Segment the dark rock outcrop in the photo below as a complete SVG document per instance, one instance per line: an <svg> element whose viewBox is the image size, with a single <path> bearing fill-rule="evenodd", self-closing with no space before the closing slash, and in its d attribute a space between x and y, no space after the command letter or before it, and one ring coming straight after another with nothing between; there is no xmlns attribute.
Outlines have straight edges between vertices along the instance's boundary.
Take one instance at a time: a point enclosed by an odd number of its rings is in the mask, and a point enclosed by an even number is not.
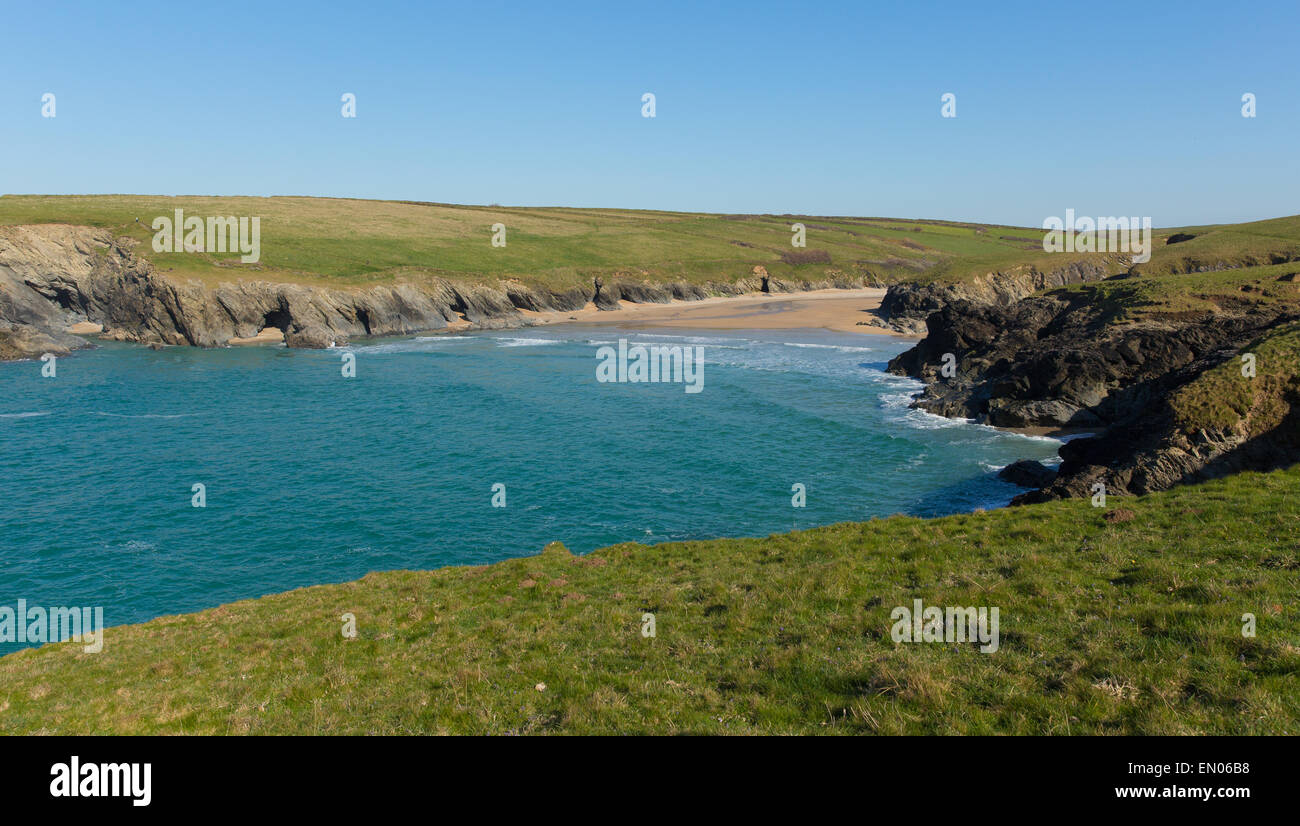
<svg viewBox="0 0 1300 826"><path fill-rule="evenodd" d="M1001 469L998 473L999 478L1022 487L1038 489L1047 486L1055 479L1057 472L1037 461L1025 459L1017 461Z"/></svg>
<svg viewBox="0 0 1300 826"><path fill-rule="evenodd" d="M915 406L940 415L967 418L1000 427L1102 427L1145 411L1164 390L1163 381L1178 375L1178 371L1208 356L1214 364L1265 330L1290 318L1292 310L1259 308L1183 319L1153 319L1133 324L1108 324L1106 309L1089 302L1084 296L1044 295L1003 306L957 301L928 317L926 338L890 362L889 371L926 380L927 387ZM951 354L952 376L944 375L945 357Z"/></svg>
<svg viewBox="0 0 1300 826"><path fill-rule="evenodd" d="M925 321L928 316L955 301L1006 306L1041 290L1077 283L1101 280L1109 274L1123 272L1129 267L1128 257L1099 255L1087 260L1070 262L1047 272L1031 266L990 273L971 280L958 283L898 283L889 287L876 313L888 327L904 333L918 334L926 331Z"/></svg>
<svg viewBox="0 0 1300 826"><path fill-rule="evenodd" d="M1181 484L1208 480L1243 471L1270 471L1300 462L1300 381L1294 374L1282 383L1261 377L1248 408L1232 423L1206 426L1181 421L1171 401L1177 390L1199 380L1205 371L1227 362L1236 370L1236 351L1225 351L1193 364L1162 379L1164 393L1154 399L1144 415L1130 417L1112 429L1106 438L1074 440L1062 446L1060 474L1051 484L1013 499L1016 504L1090 495L1095 484L1102 483L1108 492L1143 494ZM1291 325L1280 328L1300 332L1300 326Z"/></svg>
<svg viewBox="0 0 1300 826"><path fill-rule="evenodd" d="M1300 461L1300 426L1293 411L1278 427L1263 435L1244 429L1190 429L1179 426L1170 403L1171 395L1209 370L1224 364L1254 339L1300 318L1296 304L1243 303L1220 311L1154 315L1133 322L1115 323L1106 308L1077 293L1033 296L1005 306L956 300L927 317L927 338L890 362L888 370L927 382L914 406L943 416L968 418L995 426L1103 429L1100 435L1068 442L1059 450L1063 461L1055 478L1041 490L1017 498L1018 503L1089 494L1092 484L1102 482L1113 493L1143 493L1233 470L1262 469Z"/></svg>

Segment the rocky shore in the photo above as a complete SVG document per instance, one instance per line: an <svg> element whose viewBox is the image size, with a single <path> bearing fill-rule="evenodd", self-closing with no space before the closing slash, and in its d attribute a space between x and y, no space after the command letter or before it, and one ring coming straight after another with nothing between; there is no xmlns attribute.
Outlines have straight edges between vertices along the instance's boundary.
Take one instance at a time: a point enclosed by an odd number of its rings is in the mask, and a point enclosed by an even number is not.
<svg viewBox="0 0 1300 826"><path fill-rule="evenodd" d="M821 281L786 282L770 277L761 265L733 281L655 284L632 280L594 279L590 285L556 292L516 282L464 283L439 279L350 289L245 280L212 287L197 281L183 281L158 272L146 258L134 254L131 243L105 230L81 226L51 224L0 227L0 359L32 358L47 352L61 354L88 344L67 331L80 322L102 325L104 338L158 345L223 346L277 328L289 347L321 348L344 343L354 337L526 326L532 323L521 311L542 312L574 311L590 306L607 310L618 309L621 301L662 303L759 292L777 293L866 286L862 278L846 277Z"/></svg>
<svg viewBox="0 0 1300 826"><path fill-rule="evenodd" d="M969 280L952 283L938 282L902 282L890 286L878 312L884 322L893 329L906 334L922 334L927 331L926 320L931 314L956 301L969 301L979 304L1007 306L1040 290L1103 279L1127 261L1118 256L1100 255L1093 261L1073 261L1063 266L1045 271L1033 266L1024 266L985 274Z"/></svg>
<svg viewBox="0 0 1300 826"><path fill-rule="evenodd" d="M1300 302L1259 302L1246 295L1219 300L1213 311L1157 312L1124 319L1114 306L1080 291L1064 290L1007 301L945 300L925 318L926 338L890 362L889 371L923 380L927 385L912 406L943 416L966 418L995 426L1015 428L1088 429L1098 435L1069 441L1061 449L1062 462L1056 475L1016 470L1014 482L1038 488L1017 498L1018 503L1092 495L1098 482L1110 493L1145 493L1241 470L1268 470L1300 461L1300 387L1286 346L1259 366L1259 378L1247 378L1236 368L1239 355L1272 340L1300 339ZM1187 412L1198 393L1207 397L1201 407L1232 407L1221 400L1233 394L1240 396L1227 419ZM1221 386L1207 386L1213 375Z"/></svg>

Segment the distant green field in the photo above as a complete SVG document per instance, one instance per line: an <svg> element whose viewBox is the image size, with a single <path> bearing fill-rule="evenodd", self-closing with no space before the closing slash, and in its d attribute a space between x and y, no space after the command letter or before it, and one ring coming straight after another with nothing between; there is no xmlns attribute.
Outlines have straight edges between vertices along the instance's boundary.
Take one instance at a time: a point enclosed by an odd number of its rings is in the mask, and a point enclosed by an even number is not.
<svg viewBox="0 0 1300 826"><path fill-rule="evenodd" d="M551 290L590 289L594 278L653 283L735 283L761 266L774 278L795 282L861 280L869 284L962 282L992 273L1049 272L1076 262L1105 261L1111 276L1123 275L1129 268L1127 256L1044 252L1042 229L901 219L770 215L729 215L606 209L501 207L297 197L19 196L0 196L0 225L58 222L102 227L137 241L136 251L172 277L200 280L210 286L243 279L350 288L397 282L420 284L435 278L471 283L511 280ZM1288 277L1300 270L1300 215L1242 224L1155 230L1151 260L1132 267L1133 276L1068 288L1110 308L1112 323L1163 313L1213 312L1232 302L1300 301L1300 285ZM261 261L241 264L238 253L154 253L152 219L172 215L176 208L198 217L261 217ZM507 247L491 246L492 224L506 224ZM806 226L806 248L791 247L792 223Z"/></svg>
<svg viewBox="0 0 1300 826"><path fill-rule="evenodd" d="M1140 274L1153 275L1190 273L1202 269L1257 266L1300 260L1300 215L1241 224L1183 228L1158 232L1157 236L1165 236L1156 245L1151 261L1135 267ZM1193 239L1174 244L1165 244L1164 239L1176 233L1193 234Z"/></svg>
<svg viewBox="0 0 1300 826"><path fill-rule="evenodd" d="M353 583L313 587L107 631L102 653L84 653L75 642L27 650L0 659L0 731L8 733L731 733L1300 734L1300 615L1294 606L1300 559L1300 468L1185 487L1140 498L1112 498L1108 512L1079 499L929 520L899 517L754 539L615 546L576 558L556 544L537 556L481 567L373 574ZM967 642L894 642L891 611L918 598L929 606L998 607L1000 649L986 654ZM341 616L355 614L358 637L343 638ZM642 636L646 612L655 615L655 636ZM1255 616L1254 635L1243 634L1245 613Z"/></svg>
<svg viewBox="0 0 1300 826"><path fill-rule="evenodd" d="M589 286L595 276L662 282L731 282L751 275L754 265L764 266L773 277L795 280L821 280L832 274L871 276L886 282L976 274L1019 265L1059 266L1069 258L1042 252L1042 230L987 225L877 218L706 214L602 209L514 208L295 197L29 196L0 196L0 224L69 223L103 227L141 242L136 251L177 276L215 283L243 278L351 286L440 276L464 281L514 279L549 287ZM262 260L256 265L242 265L235 254L155 253L150 247L152 219L180 208L196 216L260 216L262 231ZM808 251L824 251L830 262L801 263L782 260L793 252L791 223L806 225ZM492 248L490 227L499 221L507 226L507 247Z"/></svg>

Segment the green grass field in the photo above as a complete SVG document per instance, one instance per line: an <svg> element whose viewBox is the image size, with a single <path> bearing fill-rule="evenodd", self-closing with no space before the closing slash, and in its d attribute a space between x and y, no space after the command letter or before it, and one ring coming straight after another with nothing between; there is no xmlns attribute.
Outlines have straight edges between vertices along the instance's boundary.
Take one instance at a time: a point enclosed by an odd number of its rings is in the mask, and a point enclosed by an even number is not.
<svg viewBox="0 0 1300 826"><path fill-rule="evenodd" d="M619 277L657 282L731 282L751 275L754 266L763 265L773 277L795 280L824 280L828 273L873 277L881 281L955 279L1018 266L1056 267L1079 256L1044 253L1041 247L1042 230L975 224L876 218L710 214L558 208L513 208L294 197L32 196L0 196L0 225L57 222L102 227L140 242L136 251L177 276L213 284L243 278L342 286L357 286L438 276L465 281L516 279L545 287L589 286L593 277ZM235 254L155 253L151 247L153 219L179 209L196 216L261 216L263 258L256 264L242 265ZM791 223L806 225L808 251L824 251L831 263L791 263L782 259L793 251ZM507 247L492 248L490 227L499 221L507 226Z"/></svg>
<svg viewBox="0 0 1300 826"><path fill-rule="evenodd" d="M899 517L754 539L614 546L577 558L555 544L538 556L483 567L372 574L354 583L319 586L107 631L103 652L88 655L76 643L47 646L0 658L0 730L9 733L735 733L1300 734L1300 617L1294 605L1300 558L1300 469L1230 478L1137 498L1112 498L1106 511L1078 499L929 520ZM920 597L927 605L999 607L1001 650L987 655L964 643L896 643L890 638L891 610ZM345 612L356 615L358 638L341 635ZM644 613L655 614L655 637L641 635ZM1243 613L1256 616L1256 636L1243 636Z"/></svg>
<svg viewBox="0 0 1300 826"><path fill-rule="evenodd" d="M837 276L878 282L957 282L993 272L1035 268L1048 272L1074 261L1095 260L1095 254L1044 253L1041 229L950 222L876 218L712 214L605 209L501 207L297 197L34 196L0 195L0 224L65 223L102 227L139 242L135 251L178 278L197 279L210 285L246 279L353 288L395 282L419 283L435 276L469 283L512 279L548 289L588 288L595 277L664 283L732 282L751 276L755 266L764 266L772 277L794 281L818 281ZM1152 260L1136 270L1150 276L1190 273L1200 268L1249 267L1300 258L1300 215L1244 224L1156 230ZM196 216L260 216L263 255L257 264L241 264L238 254L154 253L152 220L179 209ZM826 253L818 263L791 261L791 223L805 224L808 251ZM491 226L499 221L507 226L507 247L491 247ZM1195 234L1191 240L1168 246L1164 240L1176 233Z"/></svg>

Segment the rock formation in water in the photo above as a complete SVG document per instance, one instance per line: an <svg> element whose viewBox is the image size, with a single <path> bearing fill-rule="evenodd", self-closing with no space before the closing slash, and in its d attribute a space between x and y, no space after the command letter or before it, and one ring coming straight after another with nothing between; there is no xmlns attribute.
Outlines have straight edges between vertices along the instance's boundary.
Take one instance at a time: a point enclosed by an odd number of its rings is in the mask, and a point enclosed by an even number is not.
<svg viewBox="0 0 1300 826"><path fill-rule="evenodd" d="M1029 297L1006 304L953 299L927 317L925 339L890 362L889 371L923 380L927 385L912 406L940 415L965 418L1002 427L1086 428L1102 431L1094 437L1071 440L1060 449L1062 463L1054 479L1043 479L1040 489L1017 498L1017 503L1089 495L1097 482L1109 492L1140 494L1244 469L1266 470L1300 461L1300 386L1294 365L1275 360L1228 419L1213 425L1179 414L1177 395L1231 365L1245 349L1271 337L1300 338L1300 302L1254 301L1247 295L1236 301L1220 300L1215 311L1151 312L1123 322L1113 317L1114 308L1073 290Z"/></svg>

